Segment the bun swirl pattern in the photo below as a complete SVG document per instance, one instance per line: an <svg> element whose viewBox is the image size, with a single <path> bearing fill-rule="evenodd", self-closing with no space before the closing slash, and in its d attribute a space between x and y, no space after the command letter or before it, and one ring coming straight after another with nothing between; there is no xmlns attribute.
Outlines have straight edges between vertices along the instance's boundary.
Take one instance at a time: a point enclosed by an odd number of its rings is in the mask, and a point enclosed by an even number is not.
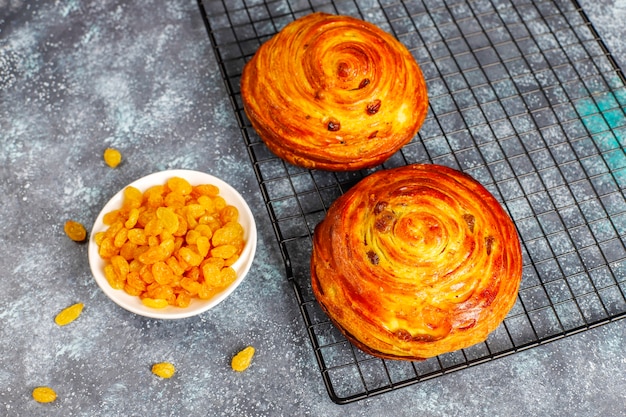
<svg viewBox="0 0 626 417"><path fill-rule="evenodd" d="M495 198L480 184L468 175L443 166L431 165L413 165L394 169L378 171L362 180L332 204L325 218L315 229L311 265L312 286L314 294L325 312L350 341L364 351L376 356L393 359L419 360L467 347L484 340L503 320L516 301L522 270L522 258L519 240L513 223Z"/></svg>
<svg viewBox="0 0 626 417"><path fill-rule="evenodd" d="M315 13L296 20L285 27L276 35L262 45L244 68L240 84L244 109L253 127L272 152L291 163L305 168L341 171L362 169L380 164L413 138L425 119L428 109L428 101L425 81L418 65L408 50L395 38L374 25L352 17Z"/></svg>

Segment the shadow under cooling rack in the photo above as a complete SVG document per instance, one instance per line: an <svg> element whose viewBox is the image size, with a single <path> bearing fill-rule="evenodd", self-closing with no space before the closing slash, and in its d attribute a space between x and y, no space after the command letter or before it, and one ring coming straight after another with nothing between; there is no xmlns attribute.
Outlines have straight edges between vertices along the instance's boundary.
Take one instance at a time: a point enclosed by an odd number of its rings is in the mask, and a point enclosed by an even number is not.
<svg viewBox="0 0 626 417"><path fill-rule="evenodd" d="M626 187L626 81L576 1L566 0L409 0L400 2L391 0L199 0L200 9L255 171L312 344L329 395L337 404L355 401L504 356L626 316L626 201L624 195ZM334 200L371 171L341 173L311 171L291 166L270 153L251 127L242 107L238 84L243 67L260 45L294 19L315 11L352 15L371 22L391 33L408 47L424 72L429 91L429 115L417 136L377 170L414 163L438 163L462 170L477 179L493 193L514 220L522 241L524 261L523 278L517 302L503 324L483 343L421 362L388 361L368 356L352 346L329 321L316 303L310 287L309 262L312 231Z"/></svg>

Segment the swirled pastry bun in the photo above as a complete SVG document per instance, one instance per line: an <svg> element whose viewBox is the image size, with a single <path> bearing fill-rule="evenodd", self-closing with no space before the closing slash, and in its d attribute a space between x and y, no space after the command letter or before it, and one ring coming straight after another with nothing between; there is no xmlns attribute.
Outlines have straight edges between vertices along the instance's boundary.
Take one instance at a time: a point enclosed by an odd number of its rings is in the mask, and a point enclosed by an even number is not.
<svg viewBox="0 0 626 417"><path fill-rule="evenodd" d="M426 84L420 68L406 47L392 36L374 25L352 17L319 13L314 13L293 21L260 47L244 68L240 84L243 107L253 127L271 151L290 163L307 168L339 171L354 170L371 167L382 163L416 135L426 116L428 108Z"/></svg>
<svg viewBox="0 0 626 417"><path fill-rule="evenodd" d="M518 235L512 222L497 200L479 183L468 175L443 166L431 165L413 165L394 169L378 171L363 179L331 205L326 216L315 228L311 265L312 289L322 308L341 331L354 345L375 356L392 359L420 360L467 347L482 341L500 324L515 303L522 273L522 257Z"/></svg>

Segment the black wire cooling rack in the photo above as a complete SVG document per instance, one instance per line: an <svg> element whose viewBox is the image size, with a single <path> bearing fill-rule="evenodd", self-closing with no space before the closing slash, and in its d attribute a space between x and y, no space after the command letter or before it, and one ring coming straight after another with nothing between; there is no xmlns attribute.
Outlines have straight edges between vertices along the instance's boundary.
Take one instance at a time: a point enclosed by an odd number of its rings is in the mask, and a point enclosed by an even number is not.
<svg viewBox="0 0 626 417"><path fill-rule="evenodd" d="M501 357L626 316L626 199L626 80L578 4L571 0L404 0L198 0L214 51L219 63L279 244L328 393L334 402L345 403L375 395ZM388 361L368 356L348 343L319 308L310 287L309 262L312 232L332 202L371 171L338 173L305 170L288 164L271 154L248 123L240 98L239 81L242 69L260 45L294 19L315 11L350 15L372 22L394 35L409 48L423 70L429 90L430 112L418 135L378 169L416 163L437 163L459 169L475 177L497 197L511 216L521 236L525 266L518 301L502 325L483 343L421 362Z"/></svg>

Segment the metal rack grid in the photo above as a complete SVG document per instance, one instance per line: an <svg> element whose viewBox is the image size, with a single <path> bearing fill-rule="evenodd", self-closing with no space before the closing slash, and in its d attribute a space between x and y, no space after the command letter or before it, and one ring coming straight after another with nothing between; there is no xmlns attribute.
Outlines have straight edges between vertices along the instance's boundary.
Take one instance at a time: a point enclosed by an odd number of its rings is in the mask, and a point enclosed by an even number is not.
<svg viewBox="0 0 626 417"><path fill-rule="evenodd" d="M333 0L198 0L279 244L328 393L333 401L344 404L504 356L626 316L626 151L626 80L575 0ZM409 48L424 72L429 90L430 106L428 117L417 136L377 170L414 163L439 163L459 169L475 177L499 199L514 221L522 241L524 261L523 278L517 302L501 326L483 343L421 362L389 361L368 356L351 345L332 324L316 303L310 287L309 262L312 232L332 202L371 171L339 172L308 171L288 164L270 153L250 125L243 110L239 92L239 80L243 66L261 44L294 19L314 11L345 14L367 20L392 33Z"/></svg>

